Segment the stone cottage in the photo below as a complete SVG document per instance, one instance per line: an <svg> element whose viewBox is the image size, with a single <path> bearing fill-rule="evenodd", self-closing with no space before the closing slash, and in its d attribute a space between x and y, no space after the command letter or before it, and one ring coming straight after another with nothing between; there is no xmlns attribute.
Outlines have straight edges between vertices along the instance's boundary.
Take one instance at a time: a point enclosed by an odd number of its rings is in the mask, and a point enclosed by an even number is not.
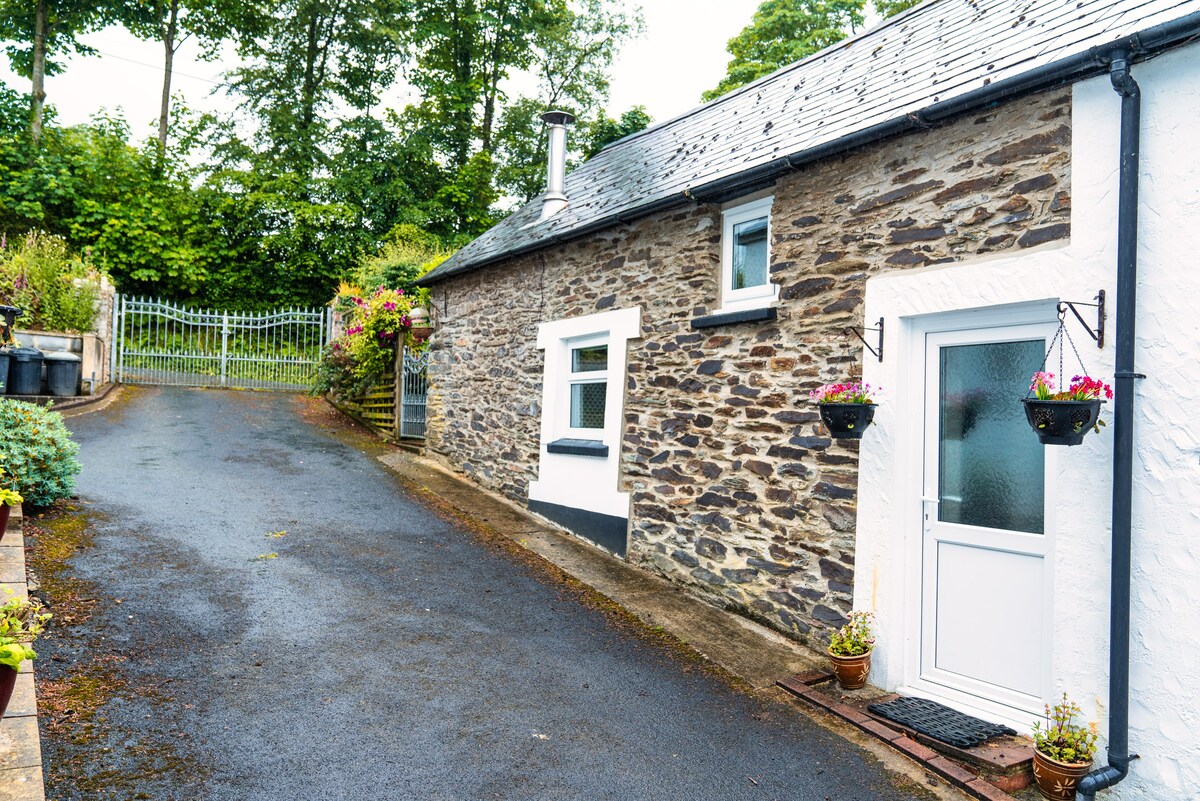
<svg viewBox="0 0 1200 801"><path fill-rule="evenodd" d="M1200 632L1200 422L1178 405L1197 394L1200 272L1192 268L1191 235L1200 223L1200 26L1200 2L931 0L904 15L681 116L613 144L561 180L565 114L553 114L549 189L429 274L436 324L430 378L428 447L468 475L609 551L817 648L853 608L874 610L879 625L873 682L1027 730L1046 702L1069 690L1094 717L1118 709L1107 730L1113 784L1136 747L1144 759L1114 794L1122 798L1183 797L1200 783L1190 728L1200 716L1196 693L1178 694L1200 676L1193 643ZM1067 327L1090 374L1108 377L1129 415L1074 449L1040 445L1019 403L1058 329L1059 302L1071 301L1094 332L1101 290L1108 300L1103 348L1071 313ZM881 388L877 418L861 441L830 439L807 395L819 384L859 377ZM1132 705L1127 728L1120 713L1123 677L1109 685L1110 636L1122 664L1120 592L1121 543L1132 544ZM1117 361L1124 337L1146 379ZM1130 72L1142 88L1140 123L1136 111Z"/></svg>

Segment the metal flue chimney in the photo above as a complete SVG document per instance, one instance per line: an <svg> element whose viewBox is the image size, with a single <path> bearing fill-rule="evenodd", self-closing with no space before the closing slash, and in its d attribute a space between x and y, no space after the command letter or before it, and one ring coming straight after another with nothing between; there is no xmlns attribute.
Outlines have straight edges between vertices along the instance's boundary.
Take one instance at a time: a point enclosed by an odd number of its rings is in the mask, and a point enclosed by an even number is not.
<svg viewBox="0 0 1200 801"><path fill-rule="evenodd" d="M540 220L545 220L555 215L567 206L568 201L564 192L566 159L566 126L575 122L575 117L569 113L561 111L550 111L542 115L541 119L548 127L549 138L548 153L547 189L544 197Z"/></svg>

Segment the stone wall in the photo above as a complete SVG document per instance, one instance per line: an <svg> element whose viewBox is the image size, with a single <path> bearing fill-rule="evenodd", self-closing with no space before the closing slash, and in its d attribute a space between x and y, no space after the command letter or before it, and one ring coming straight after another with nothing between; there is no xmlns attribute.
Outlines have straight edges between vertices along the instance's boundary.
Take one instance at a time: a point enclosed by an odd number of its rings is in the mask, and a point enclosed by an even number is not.
<svg viewBox="0 0 1200 801"><path fill-rule="evenodd" d="M862 348L841 334L846 325L861 325L864 284L869 275L959 262L968 281L969 262L996 253L1061 245L1070 235L1070 92L1061 90L1015 101L984 115L890 141L788 175L773 190L771 275L781 288L778 320L693 331L689 321L717 307L721 210L705 205L662 214L443 282L434 288L435 333L430 395L429 445L486 486L521 502L537 473L542 357L535 344L538 323L612 308L643 307L643 340L630 342L621 487L633 494L629 559L800 639L841 622L851 605L858 445L827 438L806 395L814 386L855 373Z"/></svg>

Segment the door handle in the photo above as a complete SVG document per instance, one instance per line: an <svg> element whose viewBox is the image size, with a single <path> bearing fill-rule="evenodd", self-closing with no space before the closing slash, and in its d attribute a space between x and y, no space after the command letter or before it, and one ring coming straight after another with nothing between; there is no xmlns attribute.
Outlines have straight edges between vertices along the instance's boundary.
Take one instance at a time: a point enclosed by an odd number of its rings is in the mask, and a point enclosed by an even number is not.
<svg viewBox="0 0 1200 801"><path fill-rule="evenodd" d="M928 508L923 506L922 514L923 520L923 528L926 533L930 532L932 528L932 520ZM922 495L921 500L923 504L932 504L936 505L940 504L940 499L923 496Z"/></svg>

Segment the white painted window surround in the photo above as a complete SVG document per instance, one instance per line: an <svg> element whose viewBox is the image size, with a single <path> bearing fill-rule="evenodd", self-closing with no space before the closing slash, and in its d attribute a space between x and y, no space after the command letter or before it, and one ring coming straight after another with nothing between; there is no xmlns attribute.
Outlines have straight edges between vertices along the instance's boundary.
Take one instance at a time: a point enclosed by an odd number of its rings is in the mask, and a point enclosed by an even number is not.
<svg viewBox="0 0 1200 801"><path fill-rule="evenodd" d="M641 308L633 307L555 321L544 322L539 325L538 346L544 353L543 392L538 479L530 483L529 499L623 518L629 517L629 493L617 491L625 390L625 369L628 340L641 337ZM607 344L607 359L604 425L599 429L571 428L571 381L582 376L594 379L595 373L571 374L571 357L574 347ZM587 439L601 442L609 447L607 456L548 453L547 444L563 438Z"/></svg>
<svg viewBox="0 0 1200 801"><path fill-rule="evenodd" d="M769 269L771 232L770 215L774 197L769 196L727 206L722 212L721 307L715 313L741 311L769 306L777 298L778 286L770 281ZM765 226L765 240L749 248L739 246L739 236L744 236L747 230L760 231L760 224ZM747 285L745 272L735 269L735 265L740 267L739 258L746 256L753 260Z"/></svg>
<svg viewBox="0 0 1200 801"><path fill-rule="evenodd" d="M1200 765L1195 758L1195 721L1200 719L1200 693L1186 691L1200 680L1200 662L1194 659L1196 631L1200 631L1200 590L1194 577L1200 554L1196 509L1200 507L1200 419L1183 411L1200 377L1195 345L1200 328L1193 306L1200 293L1193 232L1200 229L1200 153L1193 145L1200 126L1200 45L1192 45L1133 67L1143 95L1137 348L1137 369L1150 377L1138 382L1135 409L1132 618L1130 738L1143 758L1135 762L1127 779L1108 792L1114 801L1139 801L1190 796L1200 784ZM1090 301L1099 289L1107 290L1110 306L1106 348L1099 350L1068 320L1089 372L1111 382L1114 370L1116 250L1120 101L1104 75L1073 86L1071 121L1071 239L1064 245L872 277L867 282L864 319L885 318L885 360L864 359L864 380L887 389L861 447L856 542L855 607L877 612L877 640L871 681L888 690L907 689L920 646L922 407L926 332L961 315L972 325L1046 321L1058 299ZM1055 540L1046 556L1052 573L1051 693L1068 692L1101 727L1099 759L1103 760L1107 724L1112 425L1073 448L1048 446L1047 514L1056 522ZM1029 730L1033 718L962 699L952 705ZM1112 402L1101 413L1111 425Z"/></svg>

